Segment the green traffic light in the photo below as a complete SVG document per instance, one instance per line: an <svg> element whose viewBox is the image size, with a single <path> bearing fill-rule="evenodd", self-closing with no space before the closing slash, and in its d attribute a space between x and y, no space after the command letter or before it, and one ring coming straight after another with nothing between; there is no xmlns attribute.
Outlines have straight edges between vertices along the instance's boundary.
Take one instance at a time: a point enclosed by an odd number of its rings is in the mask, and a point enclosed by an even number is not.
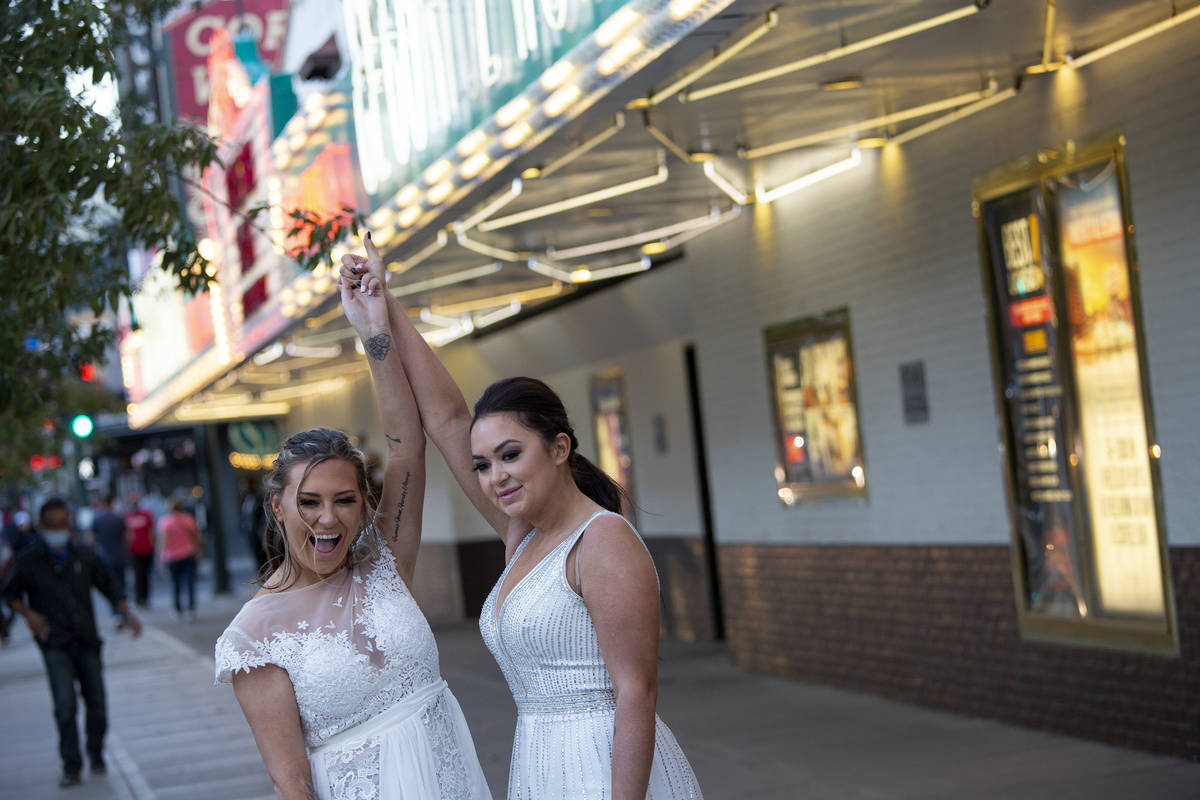
<svg viewBox="0 0 1200 800"><path fill-rule="evenodd" d="M76 437L83 438L90 436L94 428L93 420L85 414L81 414L72 419L71 428Z"/></svg>

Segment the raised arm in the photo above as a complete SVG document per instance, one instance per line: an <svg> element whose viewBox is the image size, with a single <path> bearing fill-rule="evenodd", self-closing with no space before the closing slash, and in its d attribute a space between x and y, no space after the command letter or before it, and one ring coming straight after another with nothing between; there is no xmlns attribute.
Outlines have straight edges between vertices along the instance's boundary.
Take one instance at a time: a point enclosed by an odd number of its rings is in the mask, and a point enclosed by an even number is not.
<svg viewBox="0 0 1200 800"><path fill-rule="evenodd" d="M476 476L470 452L471 413L461 390L428 344L412 324L400 300L388 290L386 294L389 310L390 330L412 387L425 430L443 456L453 475L471 502L492 528L507 542L514 536L523 536L530 526L522 520L511 520L485 495ZM368 233L365 242L367 257L356 255L344 255L341 273L344 280L354 280L365 274L371 274L386 285L387 271L375 246Z"/></svg>
<svg viewBox="0 0 1200 800"><path fill-rule="evenodd" d="M371 274L352 282L344 278L339 280L342 305L348 319L362 340L371 372L383 431L387 441L387 458L380 501L375 523L383 539L395 557L398 572L407 583L412 581L420 542L423 500L425 485L425 438L416 401L389 326L386 290Z"/></svg>

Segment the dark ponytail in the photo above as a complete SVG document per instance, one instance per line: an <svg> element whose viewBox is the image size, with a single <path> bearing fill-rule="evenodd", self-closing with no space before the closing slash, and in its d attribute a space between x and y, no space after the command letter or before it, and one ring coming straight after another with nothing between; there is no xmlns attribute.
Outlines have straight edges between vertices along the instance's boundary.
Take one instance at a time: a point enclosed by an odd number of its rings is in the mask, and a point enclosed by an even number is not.
<svg viewBox="0 0 1200 800"><path fill-rule="evenodd" d="M487 388L475 404L473 423L483 417L500 413L513 413L521 425L537 433L548 446L561 433L567 434L570 441L569 467L576 486L588 497L606 510L621 513L622 500L624 493L620 486L597 466L578 452L578 441L561 400L553 390L542 381L527 377L514 377L497 381Z"/></svg>

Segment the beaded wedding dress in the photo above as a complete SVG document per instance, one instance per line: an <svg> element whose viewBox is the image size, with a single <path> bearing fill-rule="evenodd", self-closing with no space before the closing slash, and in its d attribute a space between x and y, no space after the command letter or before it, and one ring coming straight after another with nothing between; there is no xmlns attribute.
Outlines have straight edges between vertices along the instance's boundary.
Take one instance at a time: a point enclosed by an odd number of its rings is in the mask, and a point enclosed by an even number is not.
<svg viewBox="0 0 1200 800"><path fill-rule="evenodd" d="M215 645L216 681L230 683L235 672L273 664L288 671L295 693L317 796L323 800L491 800L462 711L440 674L438 652L431 629L397 570L391 552L380 543L378 558L311 586L274 593L261 592L245 604Z"/></svg>
<svg viewBox="0 0 1200 800"><path fill-rule="evenodd" d="M565 797L574 800L606 800L612 796L611 776L615 710L615 697L591 617L583 600L571 587L566 578L566 557L593 519L612 512L597 512L542 560L510 590L497 614L497 594L514 562L531 539L532 531L522 542L483 606L480 618L481 635L506 678L518 709L508 791L508 800L542 800ZM655 749L647 796L647 800L678 800L702 797L692 769L668 727L655 715Z"/></svg>

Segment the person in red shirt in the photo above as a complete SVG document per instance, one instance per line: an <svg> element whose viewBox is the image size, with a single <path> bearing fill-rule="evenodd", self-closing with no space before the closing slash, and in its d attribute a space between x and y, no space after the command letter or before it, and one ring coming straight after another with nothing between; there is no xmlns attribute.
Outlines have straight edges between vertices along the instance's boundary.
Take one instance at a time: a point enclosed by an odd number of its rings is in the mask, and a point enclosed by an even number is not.
<svg viewBox="0 0 1200 800"><path fill-rule="evenodd" d="M137 495L130 495L127 510L124 517L126 526L126 540L135 575L134 599L137 607L147 608L149 602L150 582L155 550L154 517L149 512L139 507L139 499Z"/></svg>
<svg viewBox="0 0 1200 800"><path fill-rule="evenodd" d="M180 499L171 500L170 512L159 520L157 527L159 541L158 558L167 568L172 579L175 612L181 619L186 614L181 600L181 593L187 591L187 619L194 622L196 618L195 607L195 578L198 559L202 552L202 539L194 516L186 511Z"/></svg>

